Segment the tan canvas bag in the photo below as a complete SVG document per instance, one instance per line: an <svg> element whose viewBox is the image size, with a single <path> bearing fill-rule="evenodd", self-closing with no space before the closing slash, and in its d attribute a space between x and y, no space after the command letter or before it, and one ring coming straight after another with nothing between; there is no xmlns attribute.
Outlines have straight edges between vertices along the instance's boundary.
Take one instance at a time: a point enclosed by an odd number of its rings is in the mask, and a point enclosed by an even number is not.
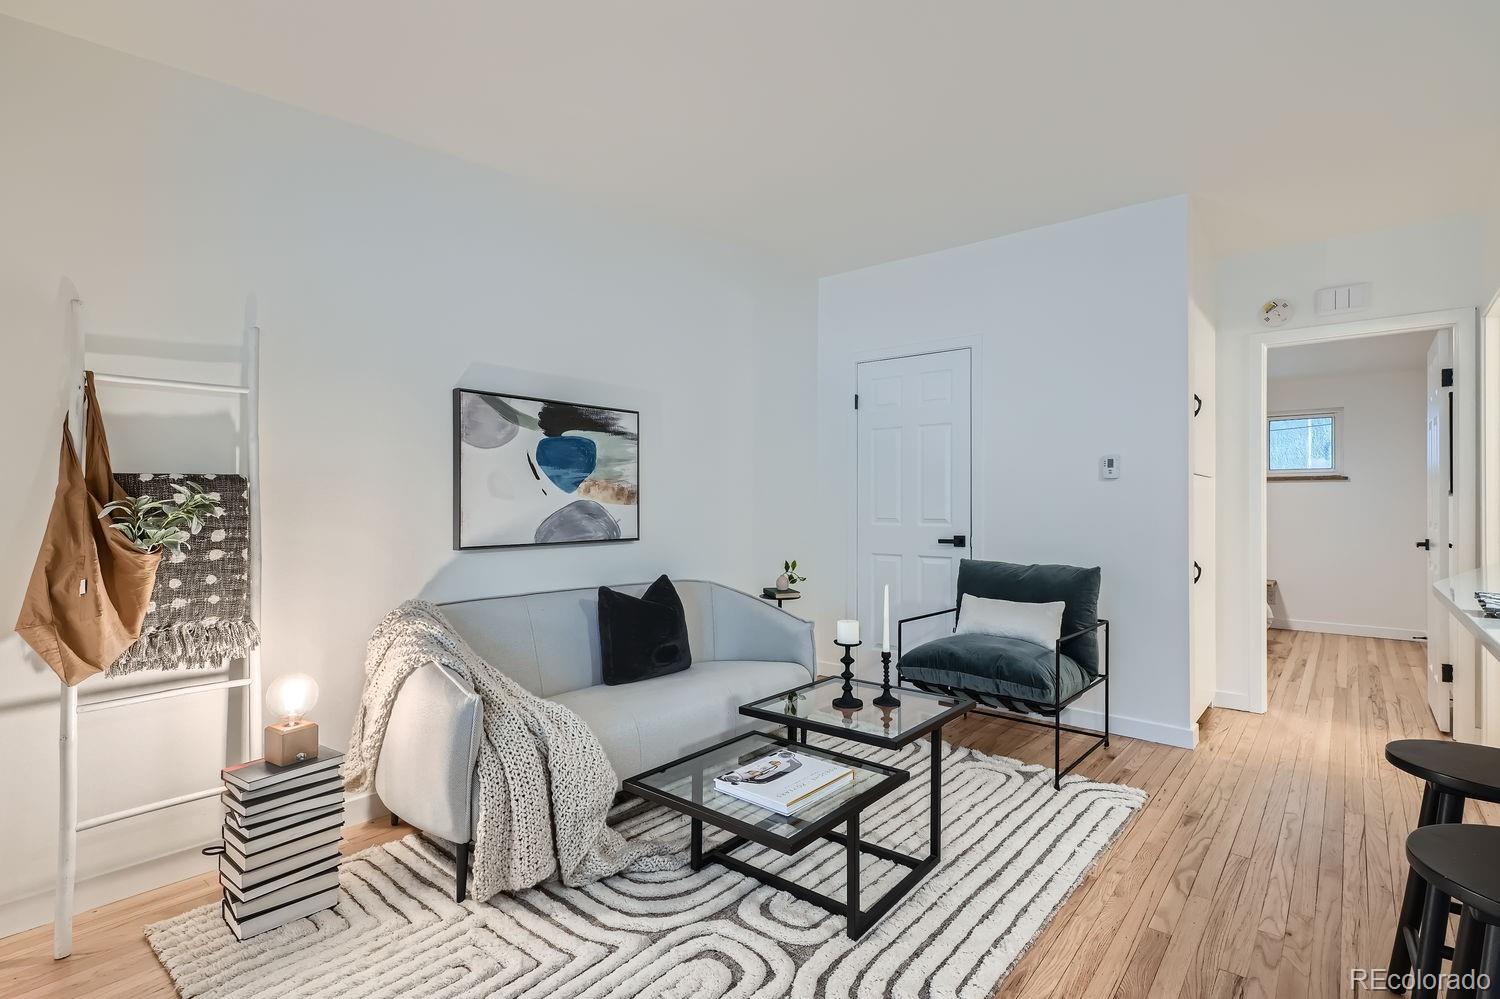
<svg viewBox="0 0 1500 999"><path fill-rule="evenodd" d="M64 420L57 487L44 537L23 602L15 630L70 687L107 668L139 637L161 555L143 553L99 516L102 506L127 496L113 480L107 440L96 398L92 371L87 373L85 384L87 469L80 466L72 435Z"/></svg>

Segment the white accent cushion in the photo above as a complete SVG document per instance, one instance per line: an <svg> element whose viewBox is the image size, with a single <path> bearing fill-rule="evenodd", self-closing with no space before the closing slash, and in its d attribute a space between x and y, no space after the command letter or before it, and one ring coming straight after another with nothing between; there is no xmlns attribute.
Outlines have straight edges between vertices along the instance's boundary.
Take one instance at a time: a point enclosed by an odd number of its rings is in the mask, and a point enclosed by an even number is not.
<svg viewBox="0 0 1500 999"><path fill-rule="evenodd" d="M1026 641L1051 649L1061 636L1062 619L1066 606L1065 602L1035 603L1019 602L979 597L966 594L963 598L955 634L983 634Z"/></svg>

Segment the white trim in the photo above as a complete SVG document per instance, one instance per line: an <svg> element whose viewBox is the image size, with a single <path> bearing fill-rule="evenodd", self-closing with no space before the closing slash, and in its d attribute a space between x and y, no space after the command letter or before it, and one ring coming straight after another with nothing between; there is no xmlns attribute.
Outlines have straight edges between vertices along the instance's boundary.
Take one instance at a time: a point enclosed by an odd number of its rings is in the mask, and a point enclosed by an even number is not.
<svg viewBox="0 0 1500 999"><path fill-rule="evenodd" d="M1480 452L1475 438L1478 430L1476 309L1452 309L1402 316L1362 319L1348 322L1253 333L1246 338L1249 355L1242 371L1252 439L1247 462L1249 513L1244 534L1244 565L1259 575L1250 586L1240 585L1239 599L1223 610L1239 617L1244 634L1261 636L1241 652L1240 668L1251 684L1246 694L1247 711L1265 712L1268 704L1268 680L1263 583L1267 562L1266 519L1266 441L1268 349L1428 330L1451 330L1458 416L1454 430L1459 511L1454 559L1455 572L1476 566L1479 480L1476 466Z"/></svg>
<svg viewBox="0 0 1500 999"><path fill-rule="evenodd" d="M1481 332L1478 345L1481 412L1479 445L1481 450L1480 508L1481 512L1479 563L1483 565L1500 565L1500 290L1481 313Z"/></svg>
<svg viewBox="0 0 1500 999"><path fill-rule="evenodd" d="M858 493L859 473L858 414L851 404L858 391L859 366L864 363L967 349L970 353L970 506L969 545L965 557L980 558L978 550L982 536L982 504L978 502L978 485L983 475L986 450L982 445L983 411L983 393L975 390L982 367L982 334L913 342L885 347L846 352L841 364L850 381L846 397L851 403L847 411L845 439L852 469L848 481L853 484L846 497L846 600L844 613L858 615Z"/></svg>
<svg viewBox="0 0 1500 999"><path fill-rule="evenodd" d="M1293 619L1273 619L1267 626L1272 629L1357 637L1363 637L1406 641L1425 640L1426 627L1408 628Z"/></svg>
<svg viewBox="0 0 1500 999"><path fill-rule="evenodd" d="M1480 395L1480 551L1477 564L1484 566L1500 565L1500 290L1482 311L1478 344ZM1481 734L1492 746L1500 736L1500 685L1493 681L1500 672L1492 655L1482 648L1474 662L1481 681L1478 708Z"/></svg>
<svg viewBox="0 0 1500 999"><path fill-rule="evenodd" d="M1110 716L1110 733L1112 737L1121 736L1177 747L1192 749L1196 747L1198 738L1197 726L1175 726L1118 714L1112 710ZM1063 723L1101 730L1104 720L1102 711L1079 708L1067 708L1064 713Z"/></svg>

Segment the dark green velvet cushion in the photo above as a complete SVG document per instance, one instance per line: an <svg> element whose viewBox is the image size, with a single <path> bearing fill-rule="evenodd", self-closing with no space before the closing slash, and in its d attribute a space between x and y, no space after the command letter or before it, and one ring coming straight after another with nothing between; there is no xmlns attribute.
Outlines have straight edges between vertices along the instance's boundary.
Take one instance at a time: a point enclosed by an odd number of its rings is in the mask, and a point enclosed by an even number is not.
<svg viewBox="0 0 1500 999"><path fill-rule="evenodd" d="M964 634L941 637L902 654L898 669L903 679L1023 699L1045 704L1064 699L1077 692L1087 681L1085 671L1067 655L1061 657L1061 693L1055 693L1057 665L1054 661L1054 650L1021 640L980 634Z"/></svg>
<svg viewBox="0 0 1500 999"><path fill-rule="evenodd" d="M965 559L960 562L957 587L959 608L965 594L992 599L1032 603L1064 602L1066 606L1062 622L1062 635L1073 634L1096 623L1101 574L1100 567L1082 568L1059 565L1023 565L992 561ZM1090 632L1065 644L1063 651L1091 675L1097 675L1099 667L1098 632Z"/></svg>

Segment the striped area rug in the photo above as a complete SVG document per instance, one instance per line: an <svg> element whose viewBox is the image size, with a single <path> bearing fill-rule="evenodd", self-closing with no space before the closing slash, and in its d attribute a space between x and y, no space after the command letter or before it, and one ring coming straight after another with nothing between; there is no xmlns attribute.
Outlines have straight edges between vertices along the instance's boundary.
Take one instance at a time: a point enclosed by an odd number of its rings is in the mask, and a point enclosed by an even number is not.
<svg viewBox="0 0 1500 999"><path fill-rule="evenodd" d="M146 928L148 940L184 997L518 997L558 999L780 999L987 998L1147 796L1138 789L1068 777L1060 793L1051 788L1051 770L969 750L945 747L943 779L943 862L859 942L846 939L843 919L717 866L611 878L577 890L554 883L482 903L452 901L453 862L447 853L416 835L353 855L342 866L343 899L337 907L238 944L224 925L214 904ZM864 814L862 837L912 854L925 854L928 812L925 741L898 753L826 740L834 748L912 769L914 779ZM837 898L844 892L843 848L826 842L792 857L744 846L736 855ZM664 809L637 804L619 812L615 821L628 836L668 837L686 846L688 822ZM866 906L905 870L868 856L861 871Z"/></svg>

